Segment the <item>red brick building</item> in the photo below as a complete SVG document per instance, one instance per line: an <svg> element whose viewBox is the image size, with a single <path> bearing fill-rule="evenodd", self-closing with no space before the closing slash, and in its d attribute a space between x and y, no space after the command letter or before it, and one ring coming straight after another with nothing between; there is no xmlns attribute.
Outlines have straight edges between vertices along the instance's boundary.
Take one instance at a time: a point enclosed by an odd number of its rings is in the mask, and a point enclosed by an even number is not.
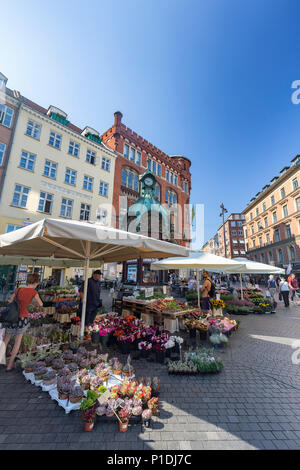
<svg viewBox="0 0 300 470"><path fill-rule="evenodd" d="M101 136L103 142L118 154L115 165L114 187L113 204L116 212L115 225L118 229L120 226L120 216L119 197L123 196L127 197L127 203L129 207L136 202L140 195L140 182L139 178L148 168L154 174L157 182L155 189L155 195L158 201L162 204L166 204L171 212L173 204L177 204L181 207L182 213L182 217L178 219L181 227L174 227L174 230L182 234L181 238L175 237L177 243L187 245L190 237L188 215L188 211L184 207L190 203L191 177L190 168L191 164L190 160L183 156L170 156L163 152L131 129L126 126L122 121L122 113L118 111L114 113L114 125ZM143 277L141 273L140 283L143 283ZM138 269L137 278L139 278L139 267ZM140 269L144 269L141 265Z"/></svg>
<svg viewBox="0 0 300 470"><path fill-rule="evenodd" d="M245 248L245 244L243 226L245 223L245 216L240 213L232 213L226 220L218 229L217 233L218 245L218 250L217 254L224 257L225 253L224 233L225 231L226 253L227 258L245 257L246 253Z"/></svg>

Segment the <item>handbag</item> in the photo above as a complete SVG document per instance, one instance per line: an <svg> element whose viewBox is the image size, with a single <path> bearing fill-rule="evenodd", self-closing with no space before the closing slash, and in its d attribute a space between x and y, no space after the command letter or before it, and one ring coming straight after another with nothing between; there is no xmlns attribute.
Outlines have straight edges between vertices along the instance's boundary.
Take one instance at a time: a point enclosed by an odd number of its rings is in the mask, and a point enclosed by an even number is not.
<svg viewBox="0 0 300 470"><path fill-rule="evenodd" d="M17 299L18 294L20 289L18 289L16 293L15 298L1 313L1 322L7 323L11 323L13 324L18 322L19 318L19 312L20 314L19 307L19 302Z"/></svg>
<svg viewBox="0 0 300 470"><path fill-rule="evenodd" d="M282 294L283 293L279 292L279 300L282 301Z"/></svg>

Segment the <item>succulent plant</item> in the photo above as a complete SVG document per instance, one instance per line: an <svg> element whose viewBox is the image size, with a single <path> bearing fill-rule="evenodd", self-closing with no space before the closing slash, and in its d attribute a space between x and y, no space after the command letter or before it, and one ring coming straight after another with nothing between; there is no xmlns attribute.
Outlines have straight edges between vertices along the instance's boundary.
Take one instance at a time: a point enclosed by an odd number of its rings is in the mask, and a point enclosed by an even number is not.
<svg viewBox="0 0 300 470"><path fill-rule="evenodd" d="M83 396L83 391L81 387L75 385L70 389L69 396L72 398L78 398Z"/></svg>
<svg viewBox="0 0 300 470"><path fill-rule="evenodd" d="M34 372L41 367L45 367L45 362L43 361L39 361L35 362L34 368Z"/></svg>
<svg viewBox="0 0 300 470"><path fill-rule="evenodd" d="M143 412L142 406L133 406L132 409L132 413L134 416L138 416L142 414L142 410Z"/></svg>
<svg viewBox="0 0 300 470"><path fill-rule="evenodd" d="M78 349L78 354L80 354L86 356L87 356L87 351L85 347L84 346L80 346Z"/></svg>
<svg viewBox="0 0 300 470"><path fill-rule="evenodd" d="M75 380L71 382L70 378L68 376L64 376L62 377L58 377L57 380L57 388L60 393L64 394L68 394L75 384Z"/></svg>
<svg viewBox="0 0 300 470"><path fill-rule="evenodd" d="M118 413L118 415L122 423L124 423L128 422L132 414L132 412L130 408L122 408Z"/></svg>
<svg viewBox="0 0 300 470"><path fill-rule="evenodd" d="M40 380L43 379L44 376L47 372L47 368L43 366L42 367L36 368L34 371L35 378L36 380Z"/></svg>
<svg viewBox="0 0 300 470"><path fill-rule="evenodd" d="M94 372L96 376L100 376L102 371L105 369L105 365L104 363L100 363L94 368Z"/></svg>
<svg viewBox="0 0 300 470"><path fill-rule="evenodd" d="M53 371L48 371L43 377L43 381L46 382L51 380L55 378L56 378L56 372L52 370Z"/></svg>
<svg viewBox="0 0 300 470"><path fill-rule="evenodd" d="M78 371L78 365L74 362L72 362L66 365L66 367L71 371L69 372L73 373Z"/></svg>
<svg viewBox="0 0 300 470"><path fill-rule="evenodd" d="M64 366L65 365L63 360L59 358L58 358L54 360L52 364L52 368L56 370L62 369Z"/></svg>
<svg viewBox="0 0 300 470"><path fill-rule="evenodd" d="M91 389L96 391L103 383L103 379L101 377L97 376L96 377L92 377L90 381L90 385Z"/></svg>
<svg viewBox="0 0 300 470"><path fill-rule="evenodd" d="M33 361L28 361L24 364L24 368L27 369L32 369L32 371L35 367L36 362L32 360Z"/></svg>
<svg viewBox="0 0 300 470"><path fill-rule="evenodd" d="M96 414L100 416L102 416L106 414L107 407L105 406L107 405L100 405L100 406L96 408Z"/></svg>
<svg viewBox="0 0 300 470"><path fill-rule="evenodd" d="M66 360L72 361L73 359L74 354L73 353L70 349L66 350L65 350L62 355L62 358Z"/></svg>
<svg viewBox="0 0 300 470"><path fill-rule="evenodd" d="M107 363L108 357L108 353L104 354L102 354L97 356L100 362L102 362Z"/></svg>
<svg viewBox="0 0 300 470"><path fill-rule="evenodd" d="M59 378L60 377L69 376L71 375L70 369L66 367L63 367L63 368L59 370L57 374Z"/></svg>
<svg viewBox="0 0 300 470"><path fill-rule="evenodd" d="M83 368L89 369L90 365L90 360L87 358L82 358L79 364L80 367Z"/></svg>
<svg viewBox="0 0 300 470"><path fill-rule="evenodd" d="M80 380L81 383L84 384L90 384L91 380L93 379L93 375L89 373L88 373L84 375L83 375Z"/></svg>

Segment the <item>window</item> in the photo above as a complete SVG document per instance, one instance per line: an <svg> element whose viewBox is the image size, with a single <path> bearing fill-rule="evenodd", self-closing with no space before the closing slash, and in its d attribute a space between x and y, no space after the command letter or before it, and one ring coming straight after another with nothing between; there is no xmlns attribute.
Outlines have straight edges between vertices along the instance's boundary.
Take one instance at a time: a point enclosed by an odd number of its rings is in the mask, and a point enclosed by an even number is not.
<svg viewBox="0 0 300 470"><path fill-rule="evenodd" d="M240 250L240 254L245 255L245 250Z"/></svg>
<svg viewBox="0 0 300 470"><path fill-rule="evenodd" d="M253 248L256 248L256 242L257 241L253 240Z"/></svg>
<svg viewBox="0 0 300 470"><path fill-rule="evenodd" d="M0 104L0 124L1 124L9 128L11 127L12 119L14 112L14 110L7 106L3 104Z"/></svg>
<svg viewBox="0 0 300 470"><path fill-rule="evenodd" d="M137 172L130 168L123 168L122 171L121 181L121 185L122 185L130 189L134 189L134 191L138 192L139 190L139 178Z"/></svg>
<svg viewBox="0 0 300 470"><path fill-rule="evenodd" d="M250 220L254 219L253 218L253 215L251 211L250 216Z"/></svg>
<svg viewBox="0 0 300 470"><path fill-rule="evenodd" d="M262 247L263 245L262 241L262 237L259 237L259 246Z"/></svg>
<svg viewBox="0 0 300 470"><path fill-rule="evenodd" d="M40 139L41 127L41 125L32 120L28 120L26 132L26 135L28 135L38 140Z"/></svg>
<svg viewBox="0 0 300 470"><path fill-rule="evenodd" d="M6 147L6 145L4 143L0 142L0 166L2 165L5 153ZM299 199L300 201L300 198Z"/></svg>
<svg viewBox="0 0 300 470"><path fill-rule="evenodd" d="M268 226L268 217L265 217L264 220L264 225L266 229Z"/></svg>
<svg viewBox="0 0 300 470"><path fill-rule="evenodd" d="M129 146L126 144L124 144L124 157L128 159L129 159Z"/></svg>
<svg viewBox="0 0 300 470"><path fill-rule="evenodd" d="M165 202L169 204L170 205L176 204L177 202L177 195L173 190L169 189L167 189L165 193Z"/></svg>
<svg viewBox="0 0 300 470"><path fill-rule="evenodd" d="M231 221L231 227L235 227L236 226L236 222L235 221Z"/></svg>
<svg viewBox="0 0 300 470"><path fill-rule="evenodd" d="M275 213L274 211L272 215L273 217L273 223L276 223L277 221L277 215L276 210Z"/></svg>
<svg viewBox="0 0 300 470"><path fill-rule="evenodd" d="M295 199L296 203L296 210L299 211L300 211L300 197L299 197Z"/></svg>
<svg viewBox="0 0 300 470"><path fill-rule="evenodd" d="M90 220L90 210L91 206L87 204L83 203L81 203L80 210L80 220L86 221Z"/></svg>
<svg viewBox="0 0 300 470"><path fill-rule="evenodd" d="M261 262L264 263L265 263L265 255L263 252L261 255Z"/></svg>
<svg viewBox="0 0 300 470"><path fill-rule="evenodd" d="M78 157L79 157L80 145L74 142L75 141L71 141L70 140L69 145L68 153L73 156Z"/></svg>
<svg viewBox="0 0 300 470"><path fill-rule="evenodd" d="M107 197L108 197L108 183L106 183L102 181L100 181L99 191L99 195L101 195Z"/></svg>
<svg viewBox="0 0 300 470"><path fill-rule="evenodd" d="M157 184L155 186L155 197L156 197L159 202L160 200L160 186L161 185Z"/></svg>
<svg viewBox="0 0 300 470"><path fill-rule="evenodd" d="M93 182L94 178L92 177L86 176L85 174L83 184L83 189L85 189L89 191L92 191L93 189Z"/></svg>
<svg viewBox="0 0 300 470"><path fill-rule="evenodd" d="M278 251L278 259L281 264L283 261L283 256L282 251L280 248Z"/></svg>
<svg viewBox="0 0 300 470"><path fill-rule="evenodd" d="M290 225L286 225L286 234L287 238L291 238L292 236L291 229Z"/></svg>
<svg viewBox="0 0 300 470"><path fill-rule="evenodd" d="M57 163L52 162L46 159L44 167L44 171L43 175L48 177L54 179L56 178L57 164Z"/></svg>
<svg viewBox="0 0 300 470"><path fill-rule="evenodd" d="M39 205L38 206L38 211L43 212L49 214L51 214L53 201L53 195L42 191L40 193Z"/></svg>
<svg viewBox="0 0 300 470"><path fill-rule="evenodd" d="M256 208L256 216L260 215L259 214L259 208Z"/></svg>
<svg viewBox="0 0 300 470"><path fill-rule="evenodd" d="M275 242L279 242L280 240L280 234L279 229L276 229L274 232L274 240Z"/></svg>
<svg viewBox="0 0 300 470"><path fill-rule="evenodd" d="M275 197L273 196L271 196L271 205L275 204Z"/></svg>
<svg viewBox="0 0 300 470"><path fill-rule="evenodd" d="M266 235L266 240L267 244L270 244L270 235L268 232Z"/></svg>
<svg viewBox="0 0 300 470"><path fill-rule="evenodd" d="M22 228L22 226L11 224L7 224L6 229L6 233L8 233L16 230L20 228Z"/></svg>
<svg viewBox="0 0 300 470"><path fill-rule="evenodd" d="M236 232L237 234L236 230L232 230L231 233L233 236L236 236Z"/></svg>
<svg viewBox="0 0 300 470"><path fill-rule="evenodd" d="M21 185L16 184L13 196L12 204L13 206L25 208L27 203L27 200L29 192L29 188L25 187Z"/></svg>
<svg viewBox="0 0 300 470"><path fill-rule="evenodd" d="M130 151L130 160L134 162L135 162L135 148L134 150L131 146Z"/></svg>
<svg viewBox="0 0 300 470"><path fill-rule="evenodd" d="M187 182L184 182L184 192L188 193L186 192L188 192L188 187Z"/></svg>
<svg viewBox="0 0 300 470"><path fill-rule="evenodd" d="M148 156L147 161L147 169L151 170L151 160Z"/></svg>
<svg viewBox="0 0 300 470"><path fill-rule="evenodd" d="M137 151L136 154L136 163L139 165L141 165L141 152Z"/></svg>
<svg viewBox="0 0 300 470"><path fill-rule="evenodd" d="M284 198L285 196L285 189L283 188L282 187L280 192L281 194L281 198Z"/></svg>
<svg viewBox="0 0 300 470"><path fill-rule="evenodd" d="M177 180L178 182L177 176L178 175L174 175L174 185L177 186Z"/></svg>
<svg viewBox="0 0 300 470"><path fill-rule="evenodd" d="M271 251L269 251L268 254L269 258L269 262L272 262L273 260L273 255Z"/></svg>
<svg viewBox="0 0 300 470"><path fill-rule="evenodd" d="M103 225L107 225L107 210L103 209L99 207L96 214L97 221Z"/></svg>
<svg viewBox="0 0 300 470"><path fill-rule="evenodd" d="M154 161L152 161L152 171L155 175L156 173L156 162Z"/></svg>
<svg viewBox="0 0 300 470"><path fill-rule="evenodd" d="M35 160L35 156L26 152L23 151L21 155L20 163L19 164L20 168L21 168L25 169L29 171L33 171L34 169Z"/></svg>
<svg viewBox="0 0 300 470"><path fill-rule="evenodd" d="M285 205L283 207L283 217L287 217L288 215L288 207L289 206Z"/></svg>
<svg viewBox="0 0 300 470"><path fill-rule="evenodd" d="M292 246L290 246L289 249L289 255L290 261L294 262L296 258L295 251L294 247Z"/></svg>
<svg viewBox="0 0 300 470"><path fill-rule="evenodd" d="M124 169L122 169L121 183L123 186L127 186L127 171Z"/></svg>
<svg viewBox="0 0 300 470"><path fill-rule="evenodd" d="M242 230L238 230L238 234L239 236L243 236L243 231Z"/></svg>
<svg viewBox="0 0 300 470"><path fill-rule="evenodd" d="M169 181L169 170L166 170L166 180Z"/></svg>
<svg viewBox="0 0 300 470"><path fill-rule="evenodd" d="M89 150L87 150L86 158L86 162L90 163L91 164L95 165L96 156L96 152Z"/></svg>
<svg viewBox="0 0 300 470"><path fill-rule="evenodd" d="M52 131L50 133L49 141L49 145L54 147L58 149L60 149L61 145L62 137L61 135L56 133Z"/></svg>
<svg viewBox="0 0 300 470"><path fill-rule="evenodd" d="M245 243L244 239L240 239L239 242L240 244L244 244Z"/></svg>
<svg viewBox="0 0 300 470"><path fill-rule="evenodd" d="M173 173L170 172L170 183L173 184Z"/></svg>
<svg viewBox="0 0 300 470"><path fill-rule="evenodd" d="M239 251L237 250L233 250L233 254L236 255L240 254L239 253Z"/></svg>
<svg viewBox="0 0 300 470"><path fill-rule="evenodd" d="M238 227L242 227L243 223L240 221L237 222Z"/></svg>
<svg viewBox="0 0 300 470"><path fill-rule="evenodd" d="M134 189L137 193L139 189L139 179L137 175L134 175Z"/></svg>
<svg viewBox="0 0 300 470"><path fill-rule="evenodd" d="M298 184L298 179L296 178L292 181L293 189L293 190L297 189L299 185Z"/></svg>
<svg viewBox="0 0 300 470"><path fill-rule="evenodd" d="M237 244L238 242L238 240L236 239L234 239L232 240L233 244Z"/></svg>
<svg viewBox="0 0 300 470"><path fill-rule="evenodd" d="M72 218L73 202L74 201L66 198L62 198L61 208L60 211L60 215L61 217Z"/></svg>
<svg viewBox="0 0 300 470"><path fill-rule="evenodd" d="M66 168L65 177L65 183L68 184L75 186L76 184L77 175L77 171Z"/></svg>
<svg viewBox="0 0 300 470"><path fill-rule="evenodd" d="M252 225L251 228L251 234L253 235L255 233L254 230L254 225Z"/></svg>
<svg viewBox="0 0 300 470"><path fill-rule="evenodd" d="M159 164L157 164L157 175L160 176L161 176L161 165Z"/></svg>
<svg viewBox="0 0 300 470"><path fill-rule="evenodd" d="M104 169L104 170L109 172L110 170L110 159L103 157L102 156L102 161L101 168Z"/></svg>
<svg viewBox="0 0 300 470"><path fill-rule="evenodd" d="M265 201L262 205L263 212L266 211L266 204Z"/></svg>

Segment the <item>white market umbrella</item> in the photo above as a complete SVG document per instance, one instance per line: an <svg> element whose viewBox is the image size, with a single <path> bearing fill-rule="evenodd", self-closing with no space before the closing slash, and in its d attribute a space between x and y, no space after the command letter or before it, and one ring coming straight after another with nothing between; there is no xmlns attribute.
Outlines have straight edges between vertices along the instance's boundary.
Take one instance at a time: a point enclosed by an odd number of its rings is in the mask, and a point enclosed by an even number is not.
<svg viewBox="0 0 300 470"><path fill-rule="evenodd" d="M285 270L278 267L255 261L250 260L242 257L234 258L234 260L238 262L243 263L243 266L239 268L235 267L231 267L227 268L225 272L229 273L233 273L240 274L241 298L243 298L242 281L242 274L285 274Z"/></svg>
<svg viewBox="0 0 300 470"><path fill-rule="evenodd" d="M151 269L156 270L181 269L179 268L193 268L197 270L197 280L198 302L198 306L200 307L199 277L199 270L204 269L208 271L217 272L225 270L230 267L235 269L243 267L243 263L202 251L198 252L190 252L188 257L180 258L178 257L168 258L151 264Z"/></svg>
<svg viewBox="0 0 300 470"><path fill-rule="evenodd" d="M87 277L91 260L106 263L118 261L123 261L140 257L161 258L172 255L184 256L188 253L187 249L181 246L144 236L93 223L47 218L12 232L0 235L0 255L20 256L34 258L50 257L58 259L66 258L83 261L85 270L84 291L81 325L81 335L83 337L85 318L88 281Z"/></svg>

